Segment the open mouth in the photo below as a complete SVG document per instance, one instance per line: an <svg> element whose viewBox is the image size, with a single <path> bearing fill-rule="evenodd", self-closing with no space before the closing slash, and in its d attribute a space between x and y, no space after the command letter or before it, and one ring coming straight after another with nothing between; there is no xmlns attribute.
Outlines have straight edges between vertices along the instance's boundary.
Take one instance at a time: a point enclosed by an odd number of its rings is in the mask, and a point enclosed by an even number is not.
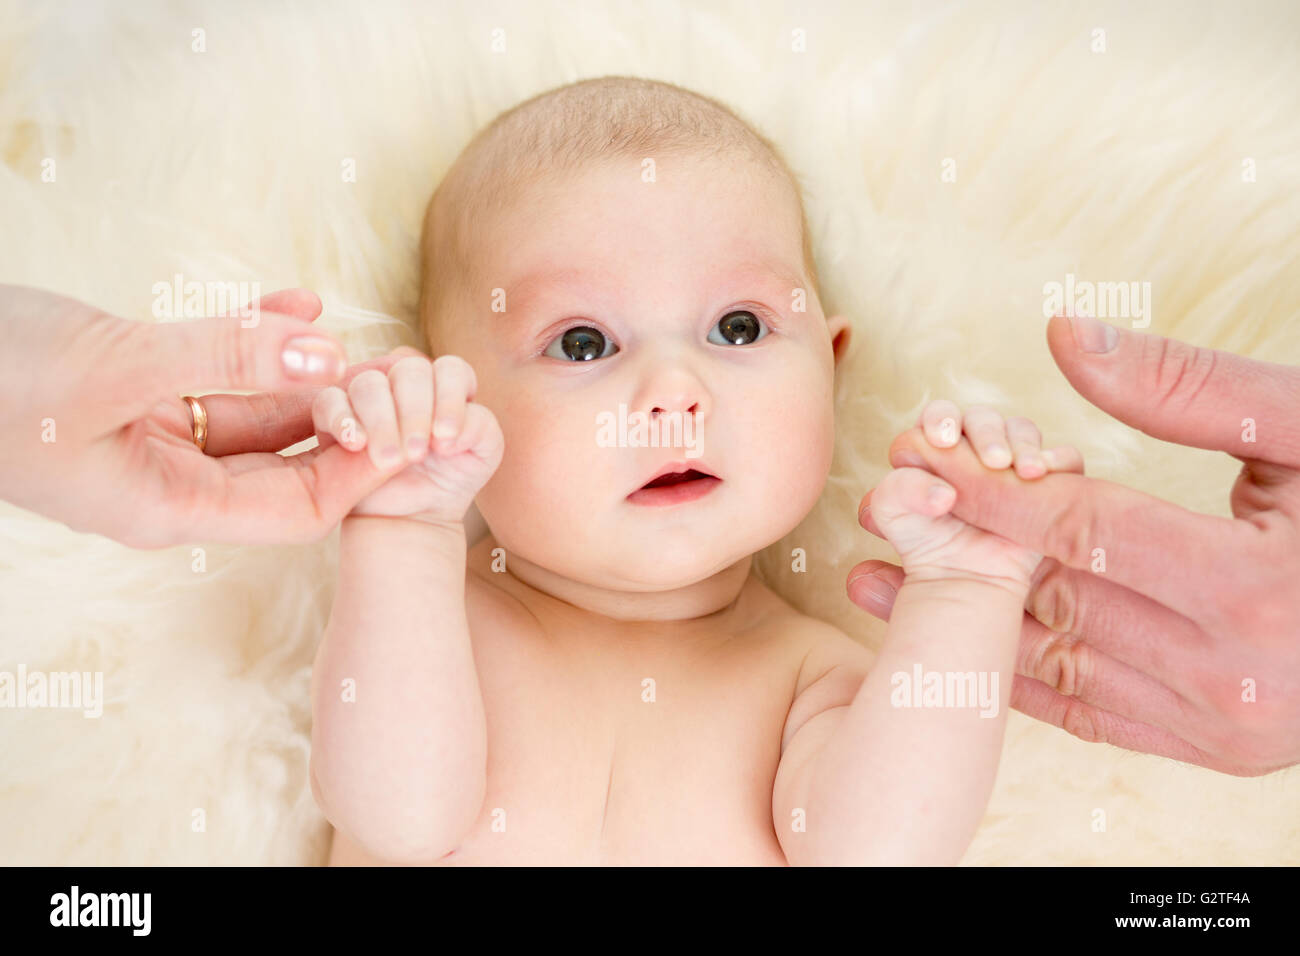
<svg viewBox="0 0 1300 956"><path fill-rule="evenodd" d="M679 484L690 481L715 477L691 468L683 472L672 472L660 476L647 483L643 488L653 488Z"/></svg>
<svg viewBox="0 0 1300 956"><path fill-rule="evenodd" d="M682 503L700 498L721 483L721 479L701 469L689 467L680 461L670 464L657 475L627 497L634 504L663 506Z"/></svg>

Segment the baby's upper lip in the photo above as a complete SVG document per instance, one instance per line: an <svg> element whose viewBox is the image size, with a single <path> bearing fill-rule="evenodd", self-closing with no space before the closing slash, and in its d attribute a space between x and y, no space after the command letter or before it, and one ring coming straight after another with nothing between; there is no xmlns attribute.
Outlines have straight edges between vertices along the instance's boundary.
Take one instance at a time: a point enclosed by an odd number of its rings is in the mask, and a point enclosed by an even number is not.
<svg viewBox="0 0 1300 956"><path fill-rule="evenodd" d="M634 490L640 490L650 483L663 476L675 473L683 473L692 470L714 478L718 477L710 468L698 459L678 459L667 462L646 478L644 482Z"/></svg>

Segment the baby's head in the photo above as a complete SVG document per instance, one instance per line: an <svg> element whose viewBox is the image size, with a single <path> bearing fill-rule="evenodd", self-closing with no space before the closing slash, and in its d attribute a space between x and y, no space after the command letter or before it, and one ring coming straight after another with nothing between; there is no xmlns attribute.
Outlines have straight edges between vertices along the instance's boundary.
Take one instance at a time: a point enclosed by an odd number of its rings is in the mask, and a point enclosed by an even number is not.
<svg viewBox="0 0 1300 956"><path fill-rule="evenodd" d="M506 112L475 137L448 172L430 202L423 233L420 321L432 355L461 355L477 372L477 400L494 412L506 437L503 462L476 499L480 512L509 559L585 585L616 591L663 591L692 585L736 564L790 532L815 505L829 473L833 444L833 372L848 340L848 323L823 315L799 185L773 146L723 105L681 88L648 80L614 77L578 82L535 97ZM672 463L712 475L676 492L635 493ZM681 431L636 428L641 422L681 426Z"/></svg>

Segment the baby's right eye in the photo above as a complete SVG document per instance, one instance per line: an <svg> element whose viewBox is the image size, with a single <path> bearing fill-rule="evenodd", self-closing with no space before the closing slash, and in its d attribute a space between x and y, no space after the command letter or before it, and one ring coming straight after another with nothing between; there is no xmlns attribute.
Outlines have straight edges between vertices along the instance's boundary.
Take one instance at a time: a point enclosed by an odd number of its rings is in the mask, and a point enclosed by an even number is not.
<svg viewBox="0 0 1300 956"><path fill-rule="evenodd" d="M558 359L570 361L589 361L611 355L618 351L617 347L598 330L590 327L574 327L557 336L547 347L543 354Z"/></svg>

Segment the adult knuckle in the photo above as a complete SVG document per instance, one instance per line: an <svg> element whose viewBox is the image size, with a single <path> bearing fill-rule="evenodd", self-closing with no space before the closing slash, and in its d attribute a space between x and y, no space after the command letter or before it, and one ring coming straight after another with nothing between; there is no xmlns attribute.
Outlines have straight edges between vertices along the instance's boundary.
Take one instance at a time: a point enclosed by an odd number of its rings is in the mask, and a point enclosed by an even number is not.
<svg viewBox="0 0 1300 956"><path fill-rule="evenodd" d="M1048 525L1046 554L1056 558L1062 564L1077 569L1088 568L1093 550L1100 545L1100 519L1091 501L1083 495L1074 495L1067 499L1052 518Z"/></svg>
<svg viewBox="0 0 1300 956"><path fill-rule="evenodd" d="M1145 342L1141 365L1144 380L1142 384L1153 396L1156 407L1161 410L1179 411L1188 407L1215 373L1217 358L1213 350L1196 348L1162 337L1156 337Z"/></svg>
<svg viewBox="0 0 1300 956"><path fill-rule="evenodd" d="M1075 698L1082 695L1092 672L1093 659L1088 646L1070 635L1052 632L1040 643L1035 656L1028 664L1029 675L1053 688L1062 696Z"/></svg>
<svg viewBox="0 0 1300 956"><path fill-rule="evenodd" d="M1064 565L1052 561L1051 567L1029 594L1028 609L1031 615L1051 631L1058 633L1069 633L1075 630L1077 611L1079 598L1077 586L1070 572Z"/></svg>
<svg viewBox="0 0 1300 956"><path fill-rule="evenodd" d="M257 357L257 341L256 336L248 334L248 330L241 327L238 321L224 321L221 333L216 338L216 354L214 358L217 369L227 382L251 382L256 379Z"/></svg>
<svg viewBox="0 0 1300 956"><path fill-rule="evenodd" d="M1071 699L1066 702L1062 720L1062 728L1076 738L1089 743L1107 743L1108 739L1104 722L1099 711L1078 699Z"/></svg>

